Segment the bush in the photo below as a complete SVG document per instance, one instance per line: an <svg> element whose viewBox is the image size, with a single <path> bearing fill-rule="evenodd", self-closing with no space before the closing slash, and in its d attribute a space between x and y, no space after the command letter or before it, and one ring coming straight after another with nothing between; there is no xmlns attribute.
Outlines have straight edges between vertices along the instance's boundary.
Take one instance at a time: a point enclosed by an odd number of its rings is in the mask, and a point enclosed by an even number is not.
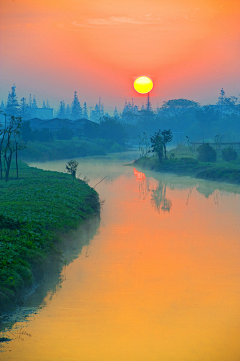
<svg viewBox="0 0 240 361"><path fill-rule="evenodd" d="M237 159L238 157L236 150L233 149L233 148L229 146L229 147L226 148L222 150L222 156L223 160L228 161L232 161Z"/></svg>
<svg viewBox="0 0 240 361"><path fill-rule="evenodd" d="M217 157L217 153L216 152L209 144L210 143L205 143L196 149L199 154L197 159L200 161L205 162L215 162Z"/></svg>
<svg viewBox="0 0 240 361"><path fill-rule="evenodd" d="M60 140L71 140L73 138L74 134L74 132L70 129L69 129L66 127L62 127L62 128L58 130L55 134L56 138Z"/></svg>

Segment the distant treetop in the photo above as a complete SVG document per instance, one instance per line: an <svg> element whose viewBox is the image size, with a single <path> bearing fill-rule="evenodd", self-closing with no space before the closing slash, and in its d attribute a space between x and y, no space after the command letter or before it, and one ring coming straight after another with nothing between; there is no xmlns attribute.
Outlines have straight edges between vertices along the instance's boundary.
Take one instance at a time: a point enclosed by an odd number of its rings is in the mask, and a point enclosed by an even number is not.
<svg viewBox="0 0 240 361"><path fill-rule="evenodd" d="M191 100L185 99L171 99L173 100L165 101L164 100L163 105L162 107L166 109L173 108L188 108L195 107L195 108L200 106L200 103Z"/></svg>

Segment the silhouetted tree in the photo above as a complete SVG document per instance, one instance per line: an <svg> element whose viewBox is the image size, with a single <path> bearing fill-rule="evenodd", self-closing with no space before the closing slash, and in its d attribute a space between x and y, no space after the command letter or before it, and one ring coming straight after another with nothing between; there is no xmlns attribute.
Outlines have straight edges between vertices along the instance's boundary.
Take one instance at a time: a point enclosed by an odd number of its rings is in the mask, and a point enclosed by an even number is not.
<svg viewBox="0 0 240 361"><path fill-rule="evenodd" d="M165 130L161 133L162 135L163 143L164 153L165 159L167 159L166 152L166 148L167 144L171 142L173 137L171 130L169 129L170 130Z"/></svg>
<svg viewBox="0 0 240 361"><path fill-rule="evenodd" d="M71 160L67 163L66 168L67 172L71 174L73 177L74 178L76 177L76 173L77 169L79 163L78 162L74 160Z"/></svg>
<svg viewBox="0 0 240 361"><path fill-rule="evenodd" d="M160 162L164 161L163 160L163 140L160 128L157 133L156 131L153 137L152 135L150 138L152 145L152 152L155 152L158 156Z"/></svg>
<svg viewBox="0 0 240 361"><path fill-rule="evenodd" d="M222 156L223 160L228 161L232 161L237 159L238 158L238 154L237 154L236 150L235 150L231 147L230 146L222 150Z"/></svg>
<svg viewBox="0 0 240 361"><path fill-rule="evenodd" d="M214 162L216 161L217 155L216 151L208 144L210 143L203 143L202 145L197 148L197 152L199 153L198 158L199 161L208 162Z"/></svg>
<svg viewBox="0 0 240 361"><path fill-rule="evenodd" d="M159 158L159 159L161 163L163 159L163 155L167 160L166 152L166 148L167 144L171 142L173 136L171 130L165 130L161 131L160 128L158 132L155 132L155 135L150 137L152 145L152 152L156 152Z"/></svg>
<svg viewBox="0 0 240 361"><path fill-rule="evenodd" d="M23 122L22 122L20 130L21 132L21 136L24 142L28 142L30 139L30 141L33 140L33 132L30 126L30 121L25 121Z"/></svg>
<svg viewBox="0 0 240 361"><path fill-rule="evenodd" d="M73 138L74 134L74 132L70 129L66 128L68 127L64 127L60 129L55 133L56 138L60 140L71 140Z"/></svg>
<svg viewBox="0 0 240 361"><path fill-rule="evenodd" d="M79 100L77 95L77 91L74 92L74 97L71 107L71 116L73 120L76 120L82 118L82 108L81 108Z"/></svg>
<svg viewBox="0 0 240 361"><path fill-rule="evenodd" d="M59 109L57 114L58 118L62 118L61 119L65 118L66 114L65 108L65 104L64 100L59 102L61 103L60 104Z"/></svg>
<svg viewBox="0 0 240 361"><path fill-rule="evenodd" d="M19 105L17 100L16 91L16 87L15 84L12 88L11 86L11 92L9 92L8 97L6 109L6 113L10 115L17 116L19 111Z"/></svg>
<svg viewBox="0 0 240 361"><path fill-rule="evenodd" d="M88 119L88 113L87 106L86 102L84 102L83 113L83 117L84 119Z"/></svg>
<svg viewBox="0 0 240 361"><path fill-rule="evenodd" d="M4 138L3 142L1 146L5 163L5 181L7 182L9 179L9 175L13 153L16 152L16 159L17 177L18 179L18 161L17 154L18 150L23 149L25 145L23 143L21 140L21 135L20 131L22 119L21 117L16 117L12 115L11 114L10 119L10 120L6 129L4 129Z"/></svg>
<svg viewBox="0 0 240 361"><path fill-rule="evenodd" d="M35 94L32 102L32 108L37 108L37 104L35 96Z"/></svg>
<svg viewBox="0 0 240 361"><path fill-rule="evenodd" d="M122 124L112 117L106 116L104 116L100 118L99 137L100 138L106 139L110 139L115 141L118 143L123 145L127 137L127 134Z"/></svg>
<svg viewBox="0 0 240 361"><path fill-rule="evenodd" d="M71 119L71 109L69 105L70 104L67 104L66 111L66 117L67 119Z"/></svg>
<svg viewBox="0 0 240 361"><path fill-rule="evenodd" d="M20 116L21 116L23 120L25 120L29 118L28 106L26 102L26 98L23 97L21 100L20 107Z"/></svg>

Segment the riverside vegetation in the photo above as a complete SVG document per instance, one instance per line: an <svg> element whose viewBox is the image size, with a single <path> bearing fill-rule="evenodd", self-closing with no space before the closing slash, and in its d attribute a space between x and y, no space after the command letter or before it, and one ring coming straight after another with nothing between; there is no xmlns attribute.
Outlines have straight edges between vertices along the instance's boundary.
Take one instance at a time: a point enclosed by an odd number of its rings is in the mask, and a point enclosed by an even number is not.
<svg viewBox="0 0 240 361"><path fill-rule="evenodd" d="M98 193L82 180L75 178L70 174L42 170L31 167L20 161L19 166L19 180L9 178L8 182L0 181L0 206L0 314L10 310L23 299L26 293L38 279L44 268L45 263L49 256L59 253L58 247L60 243L60 233L78 227L81 222L100 211L100 205ZM14 176L15 169L11 169L11 176Z"/></svg>
<svg viewBox="0 0 240 361"><path fill-rule="evenodd" d="M196 178L217 181L223 181L235 184L240 184L240 160L236 151L230 147L224 148L219 155L208 143L204 143L195 150L188 144L188 146L181 145L179 144L176 148L166 152L166 146L171 140L171 131L163 131L159 130L155 135L150 138L152 150L149 150L149 144L145 149L145 153L142 147L140 159L135 160L133 164L141 167L144 169L148 169L160 172L172 172L181 175L188 175ZM150 151L154 153L154 156L149 156Z"/></svg>
<svg viewBox="0 0 240 361"><path fill-rule="evenodd" d="M125 142L127 138L127 135L122 125L113 118L104 116L100 119L99 123L86 123L83 128L74 131L65 127L64 127L52 133L48 128L31 130L30 121L24 121L21 125L21 139L28 144L25 150L20 151L20 156L22 160L35 161L43 161L63 159L98 155L102 155L113 152L120 152L125 150Z"/></svg>

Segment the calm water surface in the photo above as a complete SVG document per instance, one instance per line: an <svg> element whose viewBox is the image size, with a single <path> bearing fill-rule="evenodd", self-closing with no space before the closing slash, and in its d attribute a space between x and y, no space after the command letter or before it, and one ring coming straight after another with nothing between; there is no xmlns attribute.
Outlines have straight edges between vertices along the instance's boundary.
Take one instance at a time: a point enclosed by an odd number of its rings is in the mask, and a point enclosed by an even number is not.
<svg viewBox="0 0 240 361"><path fill-rule="evenodd" d="M181 361L240 361L240 187L147 171L142 174L141 170L121 165L136 158L134 152L112 156L78 160L81 177L88 176L91 187L107 176L96 188L105 203L102 210L100 225L89 222L85 229L73 234L75 245L70 251L75 253L74 260L63 269L61 285L52 288L43 299L44 292L40 288L26 301L25 308L36 306L37 311L22 322L15 323L12 330L4 333L14 340L5 345L0 354L0 360L37 361ZM64 171L66 160L33 165L43 169ZM90 241L81 249L84 237L88 239L91 232Z"/></svg>

